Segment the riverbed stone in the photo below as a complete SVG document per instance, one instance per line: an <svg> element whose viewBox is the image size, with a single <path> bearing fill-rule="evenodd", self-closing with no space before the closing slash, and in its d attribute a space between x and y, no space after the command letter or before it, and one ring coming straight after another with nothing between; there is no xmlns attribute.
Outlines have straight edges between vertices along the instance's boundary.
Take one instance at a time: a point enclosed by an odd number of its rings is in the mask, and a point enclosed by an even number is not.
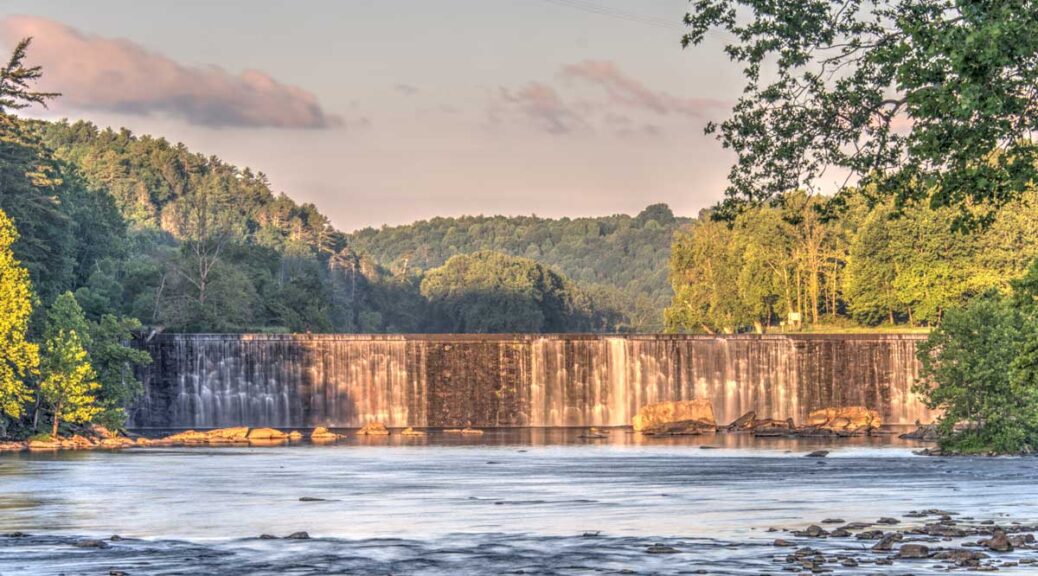
<svg viewBox="0 0 1038 576"><path fill-rule="evenodd" d="M1008 552L1013 550L1013 546L1003 529L994 529L991 539L981 540L979 543L986 548L992 551L1001 552Z"/></svg>
<svg viewBox="0 0 1038 576"><path fill-rule="evenodd" d="M930 553L929 549L926 545L912 543L908 543L900 546L897 553L897 558L902 559L920 559L927 558Z"/></svg>
<svg viewBox="0 0 1038 576"><path fill-rule="evenodd" d="M904 537L899 533L893 532L884 535L871 549L875 551L892 551L894 543L901 541Z"/></svg>
<svg viewBox="0 0 1038 576"><path fill-rule="evenodd" d="M707 422L716 427L716 421L712 402L708 399L700 399L673 401L649 404L642 407L635 416L632 422L634 430L640 432L646 429L663 424L687 421Z"/></svg>

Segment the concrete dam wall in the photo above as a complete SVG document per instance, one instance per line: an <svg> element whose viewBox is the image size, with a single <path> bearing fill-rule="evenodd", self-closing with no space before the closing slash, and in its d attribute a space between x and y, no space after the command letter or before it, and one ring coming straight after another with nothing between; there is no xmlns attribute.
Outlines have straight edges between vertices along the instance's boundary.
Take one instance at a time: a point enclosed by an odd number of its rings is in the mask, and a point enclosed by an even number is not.
<svg viewBox="0 0 1038 576"><path fill-rule="evenodd" d="M131 426L166 428L249 426L298 427L318 426L355 427L376 419L392 427L604 426L629 424L640 406L658 401L709 398L721 423L754 409L760 417L804 419L810 410L838 405L863 405L880 411L886 423L909 424L933 417L910 391L919 371L915 353L919 335L777 335L701 336L679 335L348 335L160 334L138 344L150 352L155 362L140 373L146 392L131 414Z"/></svg>

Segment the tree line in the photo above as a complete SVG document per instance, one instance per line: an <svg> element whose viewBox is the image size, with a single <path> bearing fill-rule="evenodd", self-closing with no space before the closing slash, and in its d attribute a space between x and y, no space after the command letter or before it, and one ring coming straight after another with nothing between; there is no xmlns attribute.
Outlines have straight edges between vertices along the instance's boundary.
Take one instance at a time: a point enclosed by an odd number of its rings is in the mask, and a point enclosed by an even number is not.
<svg viewBox="0 0 1038 576"><path fill-rule="evenodd" d="M1038 251L1038 197L1031 191L1011 201L986 228L970 231L955 228L958 210L916 203L898 208L892 200L874 202L870 194L848 189L834 198L795 192L780 195L772 202L743 210L731 220L716 220L708 213L677 235L671 252L670 271L675 298L665 312L667 328L672 331L713 332L764 331L791 328L790 318L799 318L803 324L817 327L936 326L947 311L990 291L1009 293L1011 281L1022 276Z"/></svg>

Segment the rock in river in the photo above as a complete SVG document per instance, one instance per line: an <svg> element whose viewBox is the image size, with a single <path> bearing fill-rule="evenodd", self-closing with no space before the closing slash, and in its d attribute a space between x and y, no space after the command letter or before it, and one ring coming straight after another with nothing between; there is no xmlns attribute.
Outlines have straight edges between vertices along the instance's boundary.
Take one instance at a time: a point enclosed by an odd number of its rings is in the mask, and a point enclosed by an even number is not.
<svg viewBox="0 0 1038 576"><path fill-rule="evenodd" d="M642 407L635 416L632 423L635 431L640 431L663 424L687 421L696 421L709 423L716 426L716 422L712 403L707 398L681 401L673 401L650 404Z"/></svg>
<svg viewBox="0 0 1038 576"><path fill-rule="evenodd" d="M257 440L261 441L280 440L288 440L288 434L279 430L268 428L255 428L248 431L247 439L251 441Z"/></svg>
<svg viewBox="0 0 1038 576"><path fill-rule="evenodd" d="M372 421L367 423L358 431L358 435L388 435L391 433L386 426L381 422L376 421Z"/></svg>

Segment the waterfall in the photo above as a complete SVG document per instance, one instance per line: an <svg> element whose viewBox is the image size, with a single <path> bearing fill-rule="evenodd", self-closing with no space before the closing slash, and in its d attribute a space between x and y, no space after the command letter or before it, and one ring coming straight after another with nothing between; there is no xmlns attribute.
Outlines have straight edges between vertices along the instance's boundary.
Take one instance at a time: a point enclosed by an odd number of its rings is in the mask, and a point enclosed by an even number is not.
<svg viewBox="0 0 1038 576"><path fill-rule="evenodd" d="M659 401L710 398L719 422L728 422L753 409L761 417L802 421L811 410L832 406L862 405L878 410L888 424L909 424L934 418L910 390L918 376L917 335L811 335L717 336L657 335L619 336L577 335L261 335L161 334L139 345L150 352L155 362L141 371L146 393L132 412L131 426L168 428L246 426L298 427L313 426L357 427L375 419L389 426L604 426L628 424L641 406Z"/></svg>

